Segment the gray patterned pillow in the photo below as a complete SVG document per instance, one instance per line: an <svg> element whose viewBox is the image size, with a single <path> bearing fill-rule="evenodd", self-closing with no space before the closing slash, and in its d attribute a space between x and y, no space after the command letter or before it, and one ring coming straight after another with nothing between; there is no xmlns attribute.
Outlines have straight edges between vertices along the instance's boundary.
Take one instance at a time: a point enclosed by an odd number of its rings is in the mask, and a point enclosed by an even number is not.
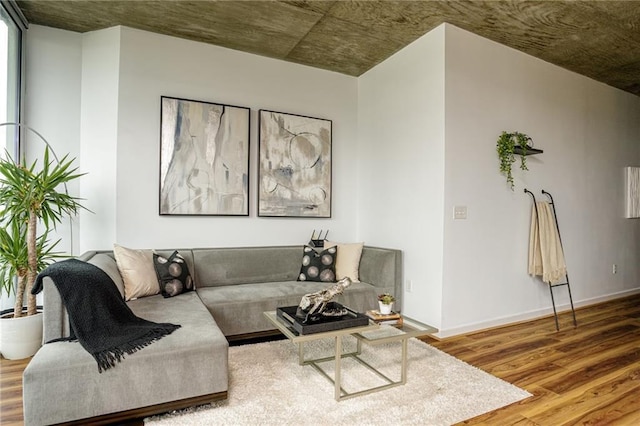
<svg viewBox="0 0 640 426"><path fill-rule="evenodd" d="M312 247L308 246L304 246L303 250L302 265L297 281L335 282L336 280L335 266L337 251L337 247L335 246L322 251L318 252Z"/></svg>
<svg viewBox="0 0 640 426"><path fill-rule="evenodd" d="M185 260L177 251L174 251L169 258L153 253L154 265L162 294L165 298L172 297L177 295L194 289L194 283Z"/></svg>

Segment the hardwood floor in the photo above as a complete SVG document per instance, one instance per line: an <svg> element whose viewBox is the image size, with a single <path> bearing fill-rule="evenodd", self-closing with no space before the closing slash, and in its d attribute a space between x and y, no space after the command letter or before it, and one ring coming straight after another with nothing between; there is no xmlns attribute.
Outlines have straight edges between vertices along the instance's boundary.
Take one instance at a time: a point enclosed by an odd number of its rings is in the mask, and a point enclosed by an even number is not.
<svg viewBox="0 0 640 426"><path fill-rule="evenodd" d="M534 396L520 402L466 421L460 424L523 425L640 425L640 295L617 300L577 310L578 328L573 328L571 314L561 313L560 332L556 331L552 317L460 336L440 341L425 339L430 344L468 363L529 391Z"/></svg>
<svg viewBox="0 0 640 426"><path fill-rule="evenodd" d="M570 313L561 314L560 324L561 330L557 333L552 317L454 337L440 341L428 337L424 340L442 350L492 374L529 391L533 396L520 402L466 421L460 424L521 425L640 425L640 294L577 310L578 327L573 329ZM0 363L0 425L22 425L21 374L29 360L13 361L2 359Z"/></svg>
<svg viewBox="0 0 640 426"><path fill-rule="evenodd" d="M22 400L22 373L27 364L30 359L13 361L0 358L0 425L23 425Z"/></svg>

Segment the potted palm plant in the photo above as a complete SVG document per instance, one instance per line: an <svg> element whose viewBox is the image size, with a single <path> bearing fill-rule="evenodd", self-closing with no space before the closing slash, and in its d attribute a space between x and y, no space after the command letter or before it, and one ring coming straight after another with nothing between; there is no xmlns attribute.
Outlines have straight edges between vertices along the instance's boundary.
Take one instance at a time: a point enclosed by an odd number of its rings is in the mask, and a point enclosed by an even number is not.
<svg viewBox="0 0 640 426"><path fill-rule="evenodd" d="M1 333L0 350L5 358L18 359L33 355L40 346L42 333L42 321L41 314L37 312L35 296L27 292L26 311L23 306L25 290L33 284L38 273L60 254L53 251L58 241L51 243L48 239L49 232L59 224L65 215L76 215L83 206L79 203L79 199L68 194L64 185L80 176L72 166L73 160L66 156L54 164L50 159L50 152L48 146L44 152L42 168L37 169L37 160L28 167L25 160L17 162L7 153L4 158L0 158L0 223L2 227L0 234L0 292L10 294L15 291L15 306L8 318L0 318ZM40 334L28 338L28 330L34 330ZM44 229L40 236L37 231L40 222Z"/></svg>

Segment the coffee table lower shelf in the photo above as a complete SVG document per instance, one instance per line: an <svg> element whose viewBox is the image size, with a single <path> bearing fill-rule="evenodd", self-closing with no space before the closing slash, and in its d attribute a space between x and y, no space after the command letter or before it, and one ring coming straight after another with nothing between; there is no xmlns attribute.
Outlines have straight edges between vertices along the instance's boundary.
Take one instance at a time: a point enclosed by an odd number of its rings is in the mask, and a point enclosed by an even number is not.
<svg viewBox="0 0 640 426"><path fill-rule="evenodd" d="M364 395L402 385L406 383L407 353L407 339L402 339L401 380L395 381L367 362L360 357L362 341L359 338L357 342L358 348L356 352L342 353L342 336L335 336L335 352L334 356L310 360L305 360L300 363L302 365L310 365L334 385L335 393L335 400L340 401ZM386 382L386 384L381 385L354 392L347 392L342 386L342 359L349 358L353 359ZM333 377L324 370L319 364L333 360L335 363L335 377ZM302 341L298 348L303 348L304 344Z"/></svg>
<svg viewBox="0 0 640 426"><path fill-rule="evenodd" d="M404 317L403 326L398 328L380 325L370 321L369 325L305 335L300 335L286 323L281 320L274 311L264 312L265 317L292 342L298 345L298 356L300 365L309 365L317 371L334 385L334 395L336 400L340 401L403 385L407 380L407 343L409 338L423 336L437 332L435 328ZM400 380L395 381L361 358L362 344L376 345L390 342L400 342L402 347ZM381 385L354 392L347 392L342 385L342 361L345 357L353 359L382 379L386 383ZM329 338L335 339L335 350L333 356L315 359L305 359L304 348L305 342ZM343 336L354 336L357 340L357 347L355 352L343 353ZM335 370L333 378L319 365L332 360L335 364Z"/></svg>

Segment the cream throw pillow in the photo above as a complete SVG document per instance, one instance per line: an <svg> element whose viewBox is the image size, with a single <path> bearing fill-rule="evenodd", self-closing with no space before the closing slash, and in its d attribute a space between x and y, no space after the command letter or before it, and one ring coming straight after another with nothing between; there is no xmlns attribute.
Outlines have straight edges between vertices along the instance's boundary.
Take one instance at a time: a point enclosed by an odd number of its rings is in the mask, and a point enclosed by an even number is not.
<svg viewBox="0 0 640 426"><path fill-rule="evenodd" d="M114 256L120 273L124 282L124 291L125 301L147 296L158 294L160 291L158 280L153 263L153 250L130 249L114 244Z"/></svg>
<svg viewBox="0 0 640 426"><path fill-rule="evenodd" d="M325 241L324 244L324 249L336 246L338 247L336 265L336 278L340 280L348 276L353 282L359 282L359 266L364 243L351 243L347 244Z"/></svg>

